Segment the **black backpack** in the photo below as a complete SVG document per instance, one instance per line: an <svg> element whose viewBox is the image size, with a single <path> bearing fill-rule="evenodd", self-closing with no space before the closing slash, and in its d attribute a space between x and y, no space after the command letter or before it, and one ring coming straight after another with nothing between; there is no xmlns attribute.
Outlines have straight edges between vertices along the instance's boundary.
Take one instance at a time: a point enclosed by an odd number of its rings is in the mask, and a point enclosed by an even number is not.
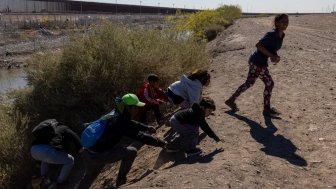
<svg viewBox="0 0 336 189"><path fill-rule="evenodd" d="M57 126L60 123L55 119L49 119L40 123L36 126L34 128L32 131L32 133L37 140L46 141L46 142L51 140L55 135L55 130Z"/></svg>

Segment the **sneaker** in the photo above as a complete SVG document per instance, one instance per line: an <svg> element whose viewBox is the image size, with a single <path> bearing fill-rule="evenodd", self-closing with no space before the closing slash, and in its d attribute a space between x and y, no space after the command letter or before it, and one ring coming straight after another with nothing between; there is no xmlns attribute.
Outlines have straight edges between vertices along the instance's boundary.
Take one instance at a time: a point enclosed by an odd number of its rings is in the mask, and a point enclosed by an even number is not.
<svg viewBox="0 0 336 189"><path fill-rule="evenodd" d="M34 189L40 189L41 187L40 186L42 181L42 177L37 176L33 176L31 181L32 187Z"/></svg>
<svg viewBox="0 0 336 189"><path fill-rule="evenodd" d="M263 114L263 115L270 116L277 116L281 114L280 112L273 107L272 108L268 107L264 107Z"/></svg>
<svg viewBox="0 0 336 189"><path fill-rule="evenodd" d="M157 122L158 126L161 126L165 124L165 121L162 119L157 119Z"/></svg>
<svg viewBox="0 0 336 189"><path fill-rule="evenodd" d="M237 112L235 111L239 111L239 110L235 102L235 99L233 98L229 98L229 99L225 101L225 104L230 107L232 111Z"/></svg>
<svg viewBox="0 0 336 189"><path fill-rule="evenodd" d="M187 157L195 156L201 154L202 152L202 150L198 148L196 148L186 151Z"/></svg>
<svg viewBox="0 0 336 189"><path fill-rule="evenodd" d="M166 152L172 153L176 152L179 152L180 150L180 149L172 147L166 147L165 150L166 148Z"/></svg>
<svg viewBox="0 0 336 189"><path fill-rule="evenodd" d="M116 183L116 187L118 187L122 185L126 184L127 180L127 178L125 177L121 177L123 178L117 178Z"/></svg>
<svg viewBox="0 0 336 189"><path fill-rule="evenodd" d="M58 189L57 184L57 182L54 182L50 185L49 186L47 189Z"/></svg>
<svg viewBox="0 0 336 189"><path fill-rule="evenodd" d="M53 184L51 180L47 177L42 177L42 180L40 184L40 188L43 189L47 189Z"/></svg>
<svg viewBox="0 0 336 189"><path fill-rule="evenodd" d="M48 188L49 189L64 189L65 187L65 185L61 183L59 183L55 182L51 184Z"/></svg>
<svg viewBox="0 0 336 189"><path fill-rule="evenodd" d="M165 147L166 152L172 153L175 152L179 152L180 150L180 149L176 147L177 146L173 144L168 142L165 146L164 149Z"/></svg>
<svg viewBox="0 0 336 189"><path fill-rule="evenodd" d="M60 183L54 182L47 188L50 189L65 189L67 184L68 183Z"/></svg>

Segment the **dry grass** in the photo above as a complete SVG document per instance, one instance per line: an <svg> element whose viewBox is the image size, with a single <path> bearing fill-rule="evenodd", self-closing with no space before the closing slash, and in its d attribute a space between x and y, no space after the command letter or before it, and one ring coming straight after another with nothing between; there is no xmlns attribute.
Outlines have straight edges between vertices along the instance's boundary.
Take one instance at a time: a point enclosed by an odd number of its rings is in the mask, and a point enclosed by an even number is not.
<svg viewBox="0 0 336 189"><path fill-rule="evenodd" d="M0 178L1 188L23 188L24 182L17 182L23 180L27 180L30 176L29 172L31 163L30 164L29 146L26 142L28 137L28 118L18 113L10 113L13 112L9 107L2 105L0 107L0 121L1 125L0 140Z"/></svg>

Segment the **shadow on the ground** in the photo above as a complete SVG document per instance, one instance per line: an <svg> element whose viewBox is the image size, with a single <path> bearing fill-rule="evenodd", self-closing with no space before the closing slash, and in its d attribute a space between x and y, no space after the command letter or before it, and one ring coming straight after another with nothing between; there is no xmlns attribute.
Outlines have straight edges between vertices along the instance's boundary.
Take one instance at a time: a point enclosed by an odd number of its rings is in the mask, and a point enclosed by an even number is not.
<svg viewBox="0 0 336 189"><path fill-rule="evenodd" d="M237 114L231 111L227 111L226 113L238 119L247 123L250 128L250 133L253 138L258 142L264 145L264 148L259 149L265 153L265 154L282 158L286 160L290 163L297 166L307 166L306 160L295 153L297 148L290 140L279 134L275 135L273 134L278 130L273 123L271 117L264 116L266 128L262 127L261 125L254 121L246 117Z"/></svg>
<svg viewBox="0 0 336 189"><path fill-rule="evenodd" d="M185 164L204 163L208 163L212 161L215 155L224 151L224 149L220 148L221 149L216 149L209 153L190 157L186 157L184 153L185 152L179 151L181 152L171 153L165 151L167 150L162 150L160 153L154 166L155 171L164 165L169 162L173 162L172 164L164 168L164 169L168 169L176 166L181 164Z"/></svg>

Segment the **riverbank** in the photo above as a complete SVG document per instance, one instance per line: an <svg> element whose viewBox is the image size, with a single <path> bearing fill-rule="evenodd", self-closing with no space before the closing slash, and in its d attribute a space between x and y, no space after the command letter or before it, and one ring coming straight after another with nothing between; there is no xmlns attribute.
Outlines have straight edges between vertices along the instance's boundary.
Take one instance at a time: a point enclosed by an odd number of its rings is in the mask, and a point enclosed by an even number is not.
<svg viewBox="0 0 336 189"><path fill-rule="evenodd" d="M217 108L213 115L209 117L208 121L210 125L223 140L223 143L216 143L211 139L201 134L200 146L203 150L203 155L185 159L183 153L170 154L161 149L147 146L143 146L139 151L131 171L128 176L128 183L121 188L207 188L211 189L238 188L336 188L336 177L332 175L336 169L336 164L334 160L336 135L334 131L336 112L335 74L336 70L336 50L335 41L336 37L334 21L336 17L324 16L308 16L291 17L283 47L279 52L281 62L269 67L275 83L272 99L272 104L282 112L281 119L270 119L262 115L262 95L264 86L260 80L237 100L240 111L235 114L230 113L224 102L240 84L245 81L248 68L247 60L256 43L272 26L272 17L240 19L225 31L216 39L208 44L208 50L212 56L210 68L212 79L210 86L206 88L204 94L213 98L216 102ZM107 78L105 83L100 87L101 91L97 92L95 88L90 90L86 87L69 88L77 93L66 93L61 97L51 89L47 95L33 96L37 103L41 101L41 97L50 97L51 101L58 97L65 109L60 109L53 104L49 105L50 100L45 100L42 104L47 108L41 108L41 113L54 113L53 108L63 114L67 111L83 113L83 107L77 107L73 104L86 105L94 100L88 99L72 99L82 95L77 95L80 89L100 95L107 91L106 97L111 98L111 91L122 88L125 84L115 87L110 85L111 79ZM102 171L91 188L112 188L120 163L107 165ZM151 60L156 69L158 63L170 56L163 56L157 59L140 59L150 57L145 55L133 58L143 64ZM137 73L125 71L121 72L129 75L118 75L118 81L127 79L145 72L142 70ZM67 78L50 82L58 89L62 87L65 82L80 81ZM157 132L157 136L164 138L170 128L163 125ZM154 47L155 52L151 57L156 58L166 52L165 48L159 49ZM172 63L180 62L168 60L164 65L170 65L165 68L163 74L173 67ZM63 64L67 73L62 75L71 76L82 72L74 72ZM183 47L172 54L182 53L193 48ZM80 55L86 57L92 57L85 49ZM81 57L77 57L80 63L69 68L76 68L83 63ZM107 53L101 53L105 48L95 50L101 55L111 55ZM187 53L175 59L179 60L193 53ZM71 121L81 116L69 116ZM42 76L49 76L55 73L51 71ZM98 65L98 71L107 64ZM142 47L144 43L136 43L138 47ZM93 80L90 86L99 84ZM140 83L142 78L134 78ZM138 55L131 52L126 55ZM70 51L67 57L73 57ZM152 47L152 42L145 47ZM126 60L121 65L131 62ZM39 89L46 89L47 84ZM174 70L167 73L178 73ZM76 100L81 103L70 103ZM110 61L112 56L105 58ZM85 73L78 76L88 76ZM192 58L200 54L193 54ZM136 71L134 65L130 67ZM94 105L86 109L91 110ZM134 142L137 147L142 146Z"/></svg>
<svg viewBox="0 0 336 189"><path fill-rule="evenodd" d="M115 21L124 26L129 27L151 28L158 29L166 28L167 26L162 15L145 15L140 17L139 15L64 15L50 20L55 22L53 27L52 23L49 23L48 27L39 27L35 29L32 27L45 24L46 18L50 19L53 16L47 15L42 15L38 16L34 15L23 15L15 15L15 18L6 17L7 19L1 20L0 25L2 26L6 25L6 27L2 27L0 33L0 97L0 103L4 97L4 94L9 90L22 88L27 85L25 72L23 68L30 68L34 63L30 60L37 54L42 55L47 52L50 53L60 52L63 46L68 43L71 37L75 35L84 36L91 32L94 27L98 28L104 22L108 20ZM58 28L57 24L63 24L64 29ZM30 25L22 27L28 19Z"/></svg>
<svg viewBox="0 0 336 189"><path fill-rule="evenodd" d="M123 15L85 14L53 15L43 14L45 15L23 14L17 15L3 15L3 17L0 21L0 68L5 69L25 67L28 66L26 60L33 54L42 51L50 49L54 50L60 48L69 41L69 37L73 35L84 35L94 28L99 27L107 21L115 22L126 27L135 27L160 29L168 27L164 20L166 16L160 15Z"/></svg>
<svg viewBox="0 0 336 189"><path fill-rule="evenodd" d="M223 143L216 144L213 140L207 137L200 142L200 146L204 151L203 156L187 159L182 158L181 154L169 154L153 147L143 147L140 151L129 176L130 184L122 188L128 189L141 188L195 188L224 189L235 188L306 188L310 189L321 188L336 188L336 177L334 173L336 169L336 164L334 160L336 135L334 131L336 112L336 74L336 49L335 16L314 16L308 15L297 17L291 16L283 46L279 53L281 60L277 65L270 65L269 69L275 82L272 99L272 104L282 112L281 119L270 119L262 115L263 84L259 79L254 86L243 94L237 101L240 111L235 114L228 114L229 108L223 103L234 91L241 84L245 81L248 68L247 60L256 43L272 26L272 17L240 19L212 42L208 44L209 52L214 55L210 67L212 78L210 86L206 88L205 94L213 98L216 102L217 108L213 115L208 119L209 124L223 140ZM113 181L118 164L101 173L93 188L102 188ZM157 135L163 136L169 128L163 128Z"/></svg>

